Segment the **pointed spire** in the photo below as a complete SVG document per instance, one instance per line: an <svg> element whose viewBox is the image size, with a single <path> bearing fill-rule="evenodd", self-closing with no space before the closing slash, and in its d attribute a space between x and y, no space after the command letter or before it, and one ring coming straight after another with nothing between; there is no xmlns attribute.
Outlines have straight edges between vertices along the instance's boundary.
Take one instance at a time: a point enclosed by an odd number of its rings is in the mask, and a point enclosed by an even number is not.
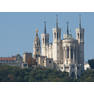
<svg viewBox="0 0 94 94"><path fill-rule="evenodd" d="M58 15L56 15L56 29L58 29Z"/></svg>
<svg viewBox="0 0 94 94"><path fill-rule="evenodd" d="M69 22L67 22L67 35L69 35Z"/></svg>
<svg viewBox="0 0 94 94"><path fill-rule="evenodd" d="M36 29L36 36L38 36L38 29Z"/></svg>
<svg viewBox="0 0 94 94"><path fill-rule="evenodd" d="M71 27L70 29L70 35L71 33Z"/></svg>
<svg viewBox="0 0 94 94"><path fill-rule="evenodd" d="M81 30L81 15L79 15L79 27Z"/></svg>
<svg viewBox="0 0 94 94"><path fill-rule="evenodd" d="M46 34L46 21L44 21L44 34Z"/></svg>

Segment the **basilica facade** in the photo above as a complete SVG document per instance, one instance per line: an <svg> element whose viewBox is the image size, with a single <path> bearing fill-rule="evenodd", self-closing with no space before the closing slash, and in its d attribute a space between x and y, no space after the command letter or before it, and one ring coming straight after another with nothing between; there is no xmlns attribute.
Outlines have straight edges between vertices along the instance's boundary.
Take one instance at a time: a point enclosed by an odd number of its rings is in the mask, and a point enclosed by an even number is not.
<svg viewBox="0 0 94 94"><path fill-rule="evenodd" d="M38 34L38 28L36 31L36 35L34 40L33 51L33 55L36 60L38 63L38 65L49 68L59 70L63 72L66 71L64 72L69 72L69 75L75 75L77 77L81 75L81 74L84 70L84 28L82 28L81 23L81 18L80 16L79 26L80 27L76 28L76 38L74 38L70 32L69 28L69 24L67 22L67 25L66 34L63 34L63 39L61 39L61 29L58 24L58 16L56 19L56 27L52 29L53 35L53 39L52 43L49 43L49 33L47 33L46 26L46 21L44 24L44 31L41 35L41 42L39 37Z"/></svg>

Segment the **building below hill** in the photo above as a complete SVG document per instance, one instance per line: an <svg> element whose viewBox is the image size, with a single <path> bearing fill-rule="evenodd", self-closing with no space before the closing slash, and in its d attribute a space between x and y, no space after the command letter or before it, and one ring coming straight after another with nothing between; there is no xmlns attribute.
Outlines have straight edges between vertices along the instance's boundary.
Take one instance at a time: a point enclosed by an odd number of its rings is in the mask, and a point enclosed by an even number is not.
<svg viewBox="0 0 94 94"><path fill-rule="evenodd" d="M24 53L22 58L21 54L20 56L19 54L14 56L8 57L0 57L0 64L5 65L14 66L19 67L23 69L31 67L35 67L36 68L37 67L37 63L35 58L32 57L32 53Z"/></svg>
<svg viewBox="0 0 94 94"><path fill-rule="evenodd" d="M38 58L38 62L37 66L49 68L47 69L54 69L54 66L53 59L45 57L46 56L41 56Z"/></svg>
<svg viewBox="0 0 94 94"><path fill-rule="evenodd" d="M90 65L87 63L85 63L84 66L84 70L91 69Z"/></svg>
<svg viewBox="0 0 94 94"><path fill-rule="evenodd" d="M4 64L8 65L13 66L21 67L22 62L23 64L23 58L19 55L15 55L17 56L7 57L0 57L0 64Z"/></svg>
<svg viewBox="0 0 94 94"><path fill-rule="evenodd" d="M32 56L32 53L27 53L29 52L23 54L23 65L25 65L27 64L28 67L36 67L37 65L36 58L35 60ZM23 66L23 67L24 67L25 66Z"/></svg>

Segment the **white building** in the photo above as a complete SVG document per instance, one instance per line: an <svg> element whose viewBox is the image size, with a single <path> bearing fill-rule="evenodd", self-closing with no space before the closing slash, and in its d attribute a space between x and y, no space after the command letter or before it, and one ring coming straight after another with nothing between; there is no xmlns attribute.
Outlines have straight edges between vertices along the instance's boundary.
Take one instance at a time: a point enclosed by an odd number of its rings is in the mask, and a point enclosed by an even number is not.
<svg viewBox="0 0 94 94"><path fill-rule="evenodd" d="M91 69L89 64L87 63L85 64L84 65L84 70Z"/></svg>
<svg viewBox="0 0 94 94"><path fill-rule="evenodd" d="M38 59L38 65L42 67L45 67L49 69L54 69L54 66L53 59L45 57L46 56L40 56Z"/></svg>
<svg viewBox="0 0 94 94"><path fill-rule="evenodd" d="M80 76L80 75L84 70L84 28L82 28L81 23L81 17L80 20L79 26L76 30L76 38L77 39L73 38L72 34L69 33L69 27L67 22L67 30L66 34L63 35L63 39L61 39L61 29L58 25L58 17L56 20L56 27L52 29L53 35L53 42L51 43L49 43L49 35L46 30L46 24L45 22L44 28L44 32L45 33L41 34L41 45L40 47L40 43L39 39L40 40L38 36L38 32L37 31L36 36L34 42L33 51L34 49L33 55L35 56L39 56L35 58L39 59L38 58L38 57L42 58L43 56L49 58L47 59L51 58L53 61L54 68L58 70L69 72L70 75ZM37 46L36 44L37 42ZM45 67L47 67L46 65Z"/></svg>

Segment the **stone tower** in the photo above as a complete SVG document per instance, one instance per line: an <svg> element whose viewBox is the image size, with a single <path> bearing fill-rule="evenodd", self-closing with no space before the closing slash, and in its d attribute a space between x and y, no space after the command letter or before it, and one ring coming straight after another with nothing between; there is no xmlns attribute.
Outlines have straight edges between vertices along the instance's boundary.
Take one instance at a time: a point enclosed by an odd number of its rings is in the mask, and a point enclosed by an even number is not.
<svg viewBox="0 0 94 94"><path fill-rule="evenodd" d="M53 59L56 64L56 68L58 69L60 61L61 61L61 57L60 53L62 52L60 46L61 48L61 30L58 26L58 16L56 19L56 28L53 28Z"/></svg>
<svg viewBox="0 0 94 94"><path fill-rule="evenodd" d="M81 68L79 72L80 72L80 73L84 71L84 28L82 28L81 23L81 15L79 18L79 28L76 29L76 38L78 41L78 55L79 53L78 58L79 67Z"/></svg>
<svg viewBox="0 0 94 94"><path fill-rule="evenodd" d="M46 22L44 22L44 32L45 33L41 34L41 55L43 56L47 56L47 48L49 44L49 35L46 31Z"/></svg>
<svg viewBox="0 0 94 94"><path fill-rule="evenodd" d="M34 58L36 58L37 59L40 55L40 40L38 34L38 29L36 29L36 35L34 40L33 53Z"/></svg>
<svg viewBox="0 0 94 94"><path fill-rule="evenodd" d="M64 34L63 45L63 58L64 56L63 61L64 64L63 71L69 72L69 75L72 76L76 75L77 73L77 69L76 71L77 66L76 68L78 62L78 58L76 57L78 57L77 52L78 54L78 44L77 40L76 40L71 36L73 35L69 33L68 22L67 25L67 32L68 33Z"/></svg>

